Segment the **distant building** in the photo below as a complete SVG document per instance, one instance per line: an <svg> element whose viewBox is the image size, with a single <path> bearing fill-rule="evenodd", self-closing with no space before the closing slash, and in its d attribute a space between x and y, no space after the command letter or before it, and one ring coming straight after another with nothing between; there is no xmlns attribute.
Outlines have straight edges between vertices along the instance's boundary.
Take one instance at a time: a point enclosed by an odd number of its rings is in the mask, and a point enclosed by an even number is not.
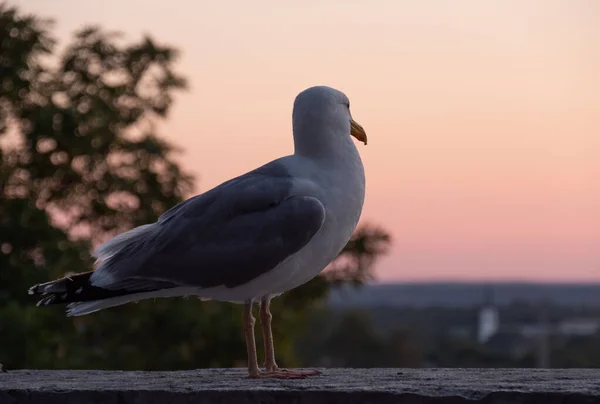
<svg viewBox="0 0 600 404"><path fill-rule="evenodd" d="M477 340L480 344L484 344L498 332L500 324L499 319L499 313L498 309L494 303L493 294L493 290L491 286L485 289L483 302L479 310L478 315Z"/></svg>
<svg viewBox="0 0 600 404"><path fill-rule="evenodd" d="M542 335L557 335L566 337L577 336L590 336L600 332L600 319L594 318L574 318L570 319L566 319L554 324L550 324L528 323L520 325L518 333L527 338L538 338Z"/></svg>
<svg viewBox="0 0 600 404"><path fill-rule="evenodd" d="M592 318L574 318L565 320L559 323L557 327L557 333L561 335L568 336L588 336L596 334L600 331L600 319Z"/></svg>

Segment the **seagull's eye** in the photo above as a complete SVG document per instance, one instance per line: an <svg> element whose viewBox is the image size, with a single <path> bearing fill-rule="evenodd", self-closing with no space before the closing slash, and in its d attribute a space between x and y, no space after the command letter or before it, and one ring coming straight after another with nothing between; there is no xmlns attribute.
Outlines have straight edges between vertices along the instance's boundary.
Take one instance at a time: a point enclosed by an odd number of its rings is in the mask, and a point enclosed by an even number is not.
<svg viewBox="0 0 600 404"><path fill-rule="evenodd" d="M348 101L345 105L346 105L349 110L350 106L349 102Z"/></svg>

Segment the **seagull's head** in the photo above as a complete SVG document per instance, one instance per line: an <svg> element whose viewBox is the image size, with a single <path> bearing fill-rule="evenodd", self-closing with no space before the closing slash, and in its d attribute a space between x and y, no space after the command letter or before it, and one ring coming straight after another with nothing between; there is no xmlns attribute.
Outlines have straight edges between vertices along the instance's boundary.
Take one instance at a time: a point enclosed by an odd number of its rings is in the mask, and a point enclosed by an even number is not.
<svg viewBox="0 0 600 404"><path fill-rule="evenodd" d="M293 124L295 136L324 136L324 133L314 133L317 132L325 132L332 133L332 136L340 135L349 137L352 136L367 145L367 136L365 130L352 117L349 98L342 92L333 88L325 86L315 86L307 89L298 94L294 102L293 115Z"/></svg>

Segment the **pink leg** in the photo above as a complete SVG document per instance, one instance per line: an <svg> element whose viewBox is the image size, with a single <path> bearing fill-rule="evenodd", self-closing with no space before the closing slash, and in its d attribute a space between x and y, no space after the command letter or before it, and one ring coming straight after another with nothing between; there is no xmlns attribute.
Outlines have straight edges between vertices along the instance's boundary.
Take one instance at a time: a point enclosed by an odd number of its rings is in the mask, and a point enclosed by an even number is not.
<svg viewBox="0 0 600 404"><path fill-rule="evenodd" d="M292 376L303 378L309 376L319 375L320 372L313 370L308 370L304 371L296 370L280 369L276 363L275 359L274 344L271 325L272 321L272 315L270 312L270 298L266 298L261 301L260 310L261 327L263 335L265 354L265 369L268 375L275 373L279 374L283 373Z"/></svg>
<svg viewBox="0 0 600 404"><path fill-rule="evenodd" d="M243 314L243 325L247 349L248 361L248 370L249 378L266 378L289 379L296 379L303 378L306 376L297 375L286 372L274 371L262 373L258 366L254 332L255 319L252 314L252 301L245 303Z"/></svg>

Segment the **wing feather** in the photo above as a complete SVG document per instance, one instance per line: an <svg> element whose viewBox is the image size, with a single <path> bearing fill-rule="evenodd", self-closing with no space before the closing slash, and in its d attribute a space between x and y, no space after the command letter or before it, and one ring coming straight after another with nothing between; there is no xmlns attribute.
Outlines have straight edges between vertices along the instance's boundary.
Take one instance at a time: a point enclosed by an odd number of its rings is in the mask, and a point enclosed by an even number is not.
<svg viewBox="0 0 600 404"><path fill-rule="evenodd" d="M106 288L121 286L129 279L148 279L204 288L218 286L234 287L245 283L274 268L289 256L299 251L319 230L325 221L325 208L317 198L298 191L298 186L290 176L273 174L273 170L269 172L256 171L237 178L207 192L187 200L164 213L148 232L126 245L109 259L103 262L92 276L92 283Z"/></svg>

